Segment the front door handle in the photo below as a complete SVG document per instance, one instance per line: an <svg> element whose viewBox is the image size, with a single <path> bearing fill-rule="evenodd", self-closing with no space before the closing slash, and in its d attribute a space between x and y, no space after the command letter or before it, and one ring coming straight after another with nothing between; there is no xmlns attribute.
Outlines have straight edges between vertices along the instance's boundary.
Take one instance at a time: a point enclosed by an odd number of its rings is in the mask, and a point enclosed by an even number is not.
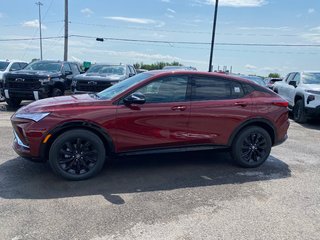
<svg viewBox="0 0 320 240"><path fill-rule="evenodd" d="M235 104L233 105L244 107L245 107L249 104L246 102L235 102Z"/></svg>
<svg viewBox="0 0 320 240"><path fill-rule="evenodd" d="M185 111L186 110L186 106L173 106L171 109L174 111Z"/></svg>

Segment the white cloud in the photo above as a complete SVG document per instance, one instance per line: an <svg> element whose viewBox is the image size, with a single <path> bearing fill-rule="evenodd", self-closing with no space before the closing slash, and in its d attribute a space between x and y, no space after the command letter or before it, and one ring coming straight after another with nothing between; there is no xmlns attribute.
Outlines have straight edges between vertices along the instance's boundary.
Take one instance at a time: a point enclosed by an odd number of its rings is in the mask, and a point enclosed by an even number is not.
<svg viewBox="0 0 320 240"><path fill-rule="evenodd" d="M220 0L219 5L219 6L232 7L260 7L267 4L268 2L265 0ZM211 5L215 4L215 0L195 0L197 3Z"/></svg>
<svg viewBox="0 0 320 240"><path fill-rule="evenodd" d="M87 8L85 8L81 10L81 14L82 13L88 17L89 17L94 13L91 9Z"/></svg>
<svg viewBox="0 0 320 240"><path fill-rule="evenodd" d="M242 30L290 30L290 28L286 26L280 27L265 27L261 26L259 27L240 27L237 29Z"/></svg>
<svg viewBox="0 0 320 240"><path fill-rule="evenodd" d="M309 8L308 11L309 14L311 14L315 12L315 9L311 8Z"/></svg>
<svg viewBox="0 0 320 240"><path fill-rule="evenodd" d="M167 12L168 11L172 13L176 13L176 11L170 8L167 8Z"/></svg>
<svg viewBox="0 0 320 240"><path fill-rule="evenodd" d="M302 37L306 39L311 42L318 44L320 43L320 26L319 26L317 27L316 27L309 29L309 32L303 34Z"/></svg>
<svg viewBox="0 0 320 240"><path fill-rule="evenodd" d="M247 64L246 63L245 68L249 70L253 70L257 69L257 67L253 65L249 64Z"/></svg>
<svg viewBox="0 0 320 240"><path fill-rule="evenodd" d="M25 27L35 28L39 28L39 20L37 19L34 20L26 21L22 23L22 26ZM47 28L43 23L41 26L42 29L47 29Z"/></svg>
<svg viewBox="0 0 320 240"><path fill-rule="evenodd" d="M133 18L118 16L113 16L109 17L104 17L105 19L109 19L111 20L127 22L131 23L144 24L153 24L158 23L155 20L142 18Z"/></svg>
<svg viewBox="0 0 320 240"><path fill-rule="evenodd" d="M166 17L170 18L174 18L174 16L170 14L165 14Z"/></svg>

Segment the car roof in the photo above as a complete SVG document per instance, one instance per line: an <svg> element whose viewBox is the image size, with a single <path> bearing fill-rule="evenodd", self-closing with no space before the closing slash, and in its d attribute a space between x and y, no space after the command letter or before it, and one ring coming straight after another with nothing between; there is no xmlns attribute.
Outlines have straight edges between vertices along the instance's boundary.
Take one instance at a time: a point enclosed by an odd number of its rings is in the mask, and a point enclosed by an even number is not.
<svg viewBox="0 0 320 240"><path fill-rule="evenodd" d="M178 75L183 75L181 74L187 75L191 75L196 76L194 75L202 76L206 76L215 77L224 78L232 80L240 81L248 83L252 83L252 81L246 79L241 77L242 76L236 76L218 73L216 72L207 72L201 71L183 70L174 70L170 71L166 70L153 70L151 71L145 72L144 74L156 75L159 76Z"/></svg>

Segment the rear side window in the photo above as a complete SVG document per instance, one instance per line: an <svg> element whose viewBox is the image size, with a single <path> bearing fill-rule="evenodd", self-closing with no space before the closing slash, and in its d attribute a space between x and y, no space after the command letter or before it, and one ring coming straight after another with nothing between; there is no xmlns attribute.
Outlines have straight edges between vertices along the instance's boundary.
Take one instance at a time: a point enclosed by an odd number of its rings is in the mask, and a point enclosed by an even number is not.
<svg viewBox="0 0 320 240"><path fill-rule="evenodd" d="M73 63L70 64L72 69L73 74L80 74L80 71L77 65Z"/></svg>
<svg viewBox="0 0 320 240"><path fill-rule="evenodd" d="M243 96L244 92L241 84L237 82L225 79L217 78L212 78L200 77L202 78L195 77L194 79L192 91L192 100L194 101L215 100L219 100L239 98Z"/></svg>
<svg viewBox="0 0 320 240"><path fill-rule="evenodd" d="M10 71L14 71L22 69L21 68L19 64L20 63L13 63L11 67L10 66Z"/></svg>
<svg viewBox="0 0 320 240"><path fill-rule="evenodd" d="M65 63L63 66L63 68L65 72L68 71L69 71L70 73L71 69L68 63Z"/></svg>

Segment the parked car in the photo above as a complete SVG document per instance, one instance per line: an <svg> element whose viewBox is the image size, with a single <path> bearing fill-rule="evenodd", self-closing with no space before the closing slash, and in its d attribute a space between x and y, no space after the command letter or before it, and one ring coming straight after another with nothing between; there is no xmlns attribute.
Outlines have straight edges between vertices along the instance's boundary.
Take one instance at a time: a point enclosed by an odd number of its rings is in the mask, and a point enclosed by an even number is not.
<svg viewBox="0 0 320 240"><path fill-rule="evenodd" d="M107 158L113 156L188 151L223 148L231 150L234 160L241 166L250 168L259 166L267 159L270 153L271 147L279 144L286 140L289 125L288 118L288 102L284 100L275 93L244 79L213 73L189 71L152 71L136 75L118 83L96 94L86 94L49 98L34 102L18 110L11 118L15 138L13 148L20 156L37 161L49 161L51 167L55 173L67 179L74 180L86 179L95 175L101 170Z"/></svg>
<svg viewBox="0 0 320 240"><path fill-rule="evenodd" d="M8 72L19 70L23 69L28 63L23 61L15 60L0 60L0 101L4 101L5 99L6 98L2 95L3 83L3 75Z"/></svg>
<svg viewBox="0 0 320 240"><path fill-rule="evenodd" d="M274 86L274 91L277 93L289 102L289 107L293 112L293 116L295 121L299 123L305 123L309 118L316 117L320 117L320 72L303 71L305 72L294 72L290 73L285 77L283 81L276 82Z"/></svg>
<svg viewBox="0 0 320 240"><path fill-rule="evenodd" d="M74 77L71 88L74 93L82 93L95 92L99 92L111 86L116 83L133 76L137 74L135 68L131 65L125 65L121 64L117 65L109 64L95 64L85 73Z"/></svg>
<svg viewBox="0 0 320 240"><path fill-rule="evenodd" d="M43 98L64 95L65 90L71 89L70 88L73 76L78 75L80 72L78 65L74 62L54 61L44 60L46 61L36 61L31 63L21 70L6 73L3 78L4 79L3 94L8 105L12 107L18 107L22 100L37 100Z"/></svg>
<svg viewBox="0 0 320 240"><path fill-rule="evenodd" d="M162 68L164 69L162 70L171 70L169 71L178 70L187 70L191 71L190 70L196 71L198 70L194 67L190 66L166 66Z"/></svg>
<svg viewBox="0 0 320 240"><path fill-rule="evenodd" d="M281 78L268 78L267 77L266 82L267 87L271 89L272 91L275 83L276 82L284 80Z"/></svg>

